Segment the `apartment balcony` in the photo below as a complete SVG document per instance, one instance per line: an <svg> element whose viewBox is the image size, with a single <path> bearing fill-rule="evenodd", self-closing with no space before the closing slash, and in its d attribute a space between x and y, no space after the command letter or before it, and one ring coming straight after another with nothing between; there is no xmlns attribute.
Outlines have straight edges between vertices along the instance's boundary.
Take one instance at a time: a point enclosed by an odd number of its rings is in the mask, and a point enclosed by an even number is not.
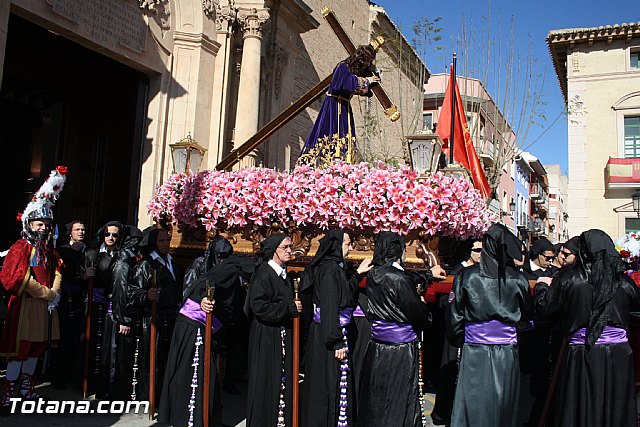
<svg viewBox="0 0 640 427"><path fill-rule="evenodd" d="M605 176L606 184L608 189L632 189L640 187L640 158L609 158L605 170Z"/></svg>
<svg viewBox="0 0 640 427"><path fill-rule="evenodd" d="M549 209L549 204L548 197L541 197L543 198L538 198L535 202L537 210L540 211L544 212L545 214L548 213Z"/></svg>
<svg viewBox="0 0 640 427"><path fill-rule="evenodd" d="M548 226L547 222L540 218L537 218L532 220L532 234L533 236L542 237L547 237L548 235Z"/></svg>
<svg viewBox="0 0 640 427"><path fill-rule="evenodd" d="M531 217L523 212L519 212L515 219L516 224L516 227L519 229L531 230L533 226L533 222Z"/></svg>
<svg viewBox="0 0 640 427"><path fill-rule="evenodd" d="M540 183L534 182L529 185L529 196L533 202L538 203L542 203L548 200L548 195L546 190Z"/></svg>
<svg viewBox="0 0 640 427"><path fill-rule="evenodd" d="M485 140L481 138L477 144L475 148L479 158L483 163L484 167L491 167L495 164L494 153L494 145L492 142Z"/></svg>

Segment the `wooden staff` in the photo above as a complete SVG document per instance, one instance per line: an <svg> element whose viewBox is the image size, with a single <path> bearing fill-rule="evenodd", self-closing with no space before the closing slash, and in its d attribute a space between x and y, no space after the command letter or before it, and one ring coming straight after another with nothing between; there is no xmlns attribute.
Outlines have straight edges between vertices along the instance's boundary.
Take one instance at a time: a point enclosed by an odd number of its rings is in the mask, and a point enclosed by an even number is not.
<svg viewBox="0 0 640 427"><path fill-rule="evenodd" d="M292 414L293 418L292 425L294 427L298 427L299 423L299 375L300 353L300 316L298 315L293 318L293 399ZM294 301L300 301L299 293L300 287L300 278L295 278L293 281Z"/></svg>
<svg viewBox="0 0 640 427"><path fill-rule="evenodd" d="M157 301L151 301L151 321L149 331L150 329L149 356L149 404L150 408L149 415L149 419L152 421L155 413L155 386L156 364L156 348L157 326ZM151 271L151 289L157 289L157 270L152 268Z"/></svg>
<svg viewBox="0 0 640 427"><path fill-rule="evenodd" d="M538 427L544 427L549 413L553 397L558 380L561 368L566 354L568 349L568 338L564 336L561 346L551 379L549 387L546 394L542 412L539 420Z"/></svg>
<svg viewBox="0 0 640 427"><path fill-rule="evenodd" d="M203 398L202 406L203 410L203 425L208 427L209 423L210 374L211 368L211 335L213 312L206 313L206 320L204 342L204 375ZM215 287L211 286L209 280L206 278L206 298L211 302L213 302L215 290Z"/></svg>
<svg viewBox="0 0 640 427"><path fill-rule="evenodd" d="M88 377L89 367L90 345L91 321L91 313L93 294L94 277L88 277L87 298L87 305L85 323L85 342L84 355L83 374L82 387L83 397L86 398L88 391ZM94 264L92 259L87 259L87 268L93 268Z"/></svg>

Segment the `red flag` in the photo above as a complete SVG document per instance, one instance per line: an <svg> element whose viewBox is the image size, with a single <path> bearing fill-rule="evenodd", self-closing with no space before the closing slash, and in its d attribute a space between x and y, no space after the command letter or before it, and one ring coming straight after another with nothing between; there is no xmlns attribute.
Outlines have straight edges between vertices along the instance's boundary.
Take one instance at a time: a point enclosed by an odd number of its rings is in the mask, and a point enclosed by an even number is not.
<svg viewBox="0 0 640 427"><path fill-rule="evenodd" d="M436 132L444 141L444 148L448 151L451 128L452 113L451 104L451 89L455 87L455 109L454 151L453 156L455 161L470 171L474 185L481 193L484 199L487 200L491 193L491 188L488 182L483 169L476 152L472 141L462 101L459 90L456 84L452 65L451 69L449 83L446 91L442 108L437 125Z"/></svg>

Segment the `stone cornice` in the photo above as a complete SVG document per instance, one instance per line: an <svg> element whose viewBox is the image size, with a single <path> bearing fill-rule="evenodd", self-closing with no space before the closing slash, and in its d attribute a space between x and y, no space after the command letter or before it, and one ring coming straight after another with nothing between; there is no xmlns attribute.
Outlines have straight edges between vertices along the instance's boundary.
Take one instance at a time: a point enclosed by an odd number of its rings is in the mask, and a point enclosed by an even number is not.
<svg viewBox="0 0 640 427"><path fill-rule="evenodd" d="M282 0L282 1L277 11L278 17L285 20L289 26L296 31L303 33L317 28L321 25L312 15L313 10L306 5L303 0Z"/></svg>
<svg viewBox="0 0 640 427"><path fill-rule="evenodd" d="M174 31L173 36L175 45L192 46L200 46L204 50L214 55L216 55L221 45L218 42L211 39L207 36L201 33L191 33L179 31Z"/></svg>
<svg viewBox="0 0 640 427"><path fill-rule="evenodd" d="M623 41L629 44L633 38L640 39L640 22L627 24L627 23L588 28L578 28L554 30L549 31L546 40L548 48L564 99L567 101L567 51L579 44L585 44L590 47L596 42L604 42L608 45L616 41Z"/></svg>
<svg viewBox="0 0 640 427"><path fill-rule="evenodd" d="M636 23L627 23L588 28L578 28L554 30L549 31L547 38L547 42L566 42L581 43L586 42L590 46L596 41L606 41L608 45L615 40L624 40L628 42L633 38L640 38L640 22Z"/></svg>

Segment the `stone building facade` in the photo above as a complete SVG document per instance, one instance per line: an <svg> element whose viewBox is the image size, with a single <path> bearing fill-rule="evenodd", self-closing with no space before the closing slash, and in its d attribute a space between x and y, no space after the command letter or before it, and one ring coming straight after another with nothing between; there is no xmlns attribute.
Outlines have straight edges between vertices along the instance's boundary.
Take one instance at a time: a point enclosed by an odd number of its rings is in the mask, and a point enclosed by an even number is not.
<svg viewBox="0 0 640 427"><path fill-rule="evenodd" d="M568 209L569 223L568 236L574 236L591 228L601 228L614 238L626 232L640 229L638 216L631 207L631 196L640 186L640 177L635 171L640 170L640 67L638 59L640 52L640 22L602 27L565 29L550 31L546 39L563 95L568 107Z"/></svg>
<svg viewBox="0 0 640 427"><path fill-rule="evenodd" d="M72 172L56 211L60 221L83 218L91 230L112 218L146 227L151 221L145 207L155 188L173 171L169 145L189 135L207 150L202 168L212 168L233 149L331 72L337 63L348 55L322 17L321 10L325 5L331 8L355 44L365 44L374 36L383 35L388 41L378 54L384 87L400 109L402 120L391 124L374 98L353 100L361 157L404 163L403 136L415 131L421 112L422 88L430 73L382 8L366 1L272 0L265 1L209 0L8 0L0 3L0 151L9 160L0 177L10 188L6 197L10 206L2 212L3 223L10 223L37 185L56 164L66 164ZM321 106L321 98L285 126L242 163L285 169L291 168ZM2 248L18 234L16 229L6 228L0 238Z"/></svg>

